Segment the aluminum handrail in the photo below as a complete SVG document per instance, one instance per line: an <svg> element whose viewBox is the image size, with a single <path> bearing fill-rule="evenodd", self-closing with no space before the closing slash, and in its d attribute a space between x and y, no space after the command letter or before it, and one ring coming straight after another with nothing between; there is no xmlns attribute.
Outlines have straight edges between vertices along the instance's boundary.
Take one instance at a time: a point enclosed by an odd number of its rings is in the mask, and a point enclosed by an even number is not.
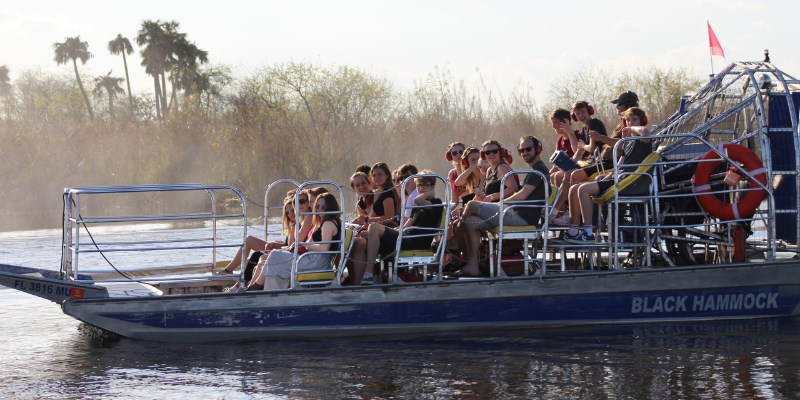
<svg viewBox="0 0 800 400"><path fill-rule="evenodd" d="M549 224L550 205L548 200L550 197L550 190L549 177L537 170L531 169L513 170L504 175L501 179L499 205L500 212L498 230L498 247L497 251L498 257L497 267L499 272L502 266L502 255L505 213L509 210L515 207L524 208L539 208L540 206L531 202L543 201L542 211L543 223L539 230L542 232L542 245L541 254L547 254L547 248ZM517 200L508 201L504 195L505 181L511 177L522 174L528 174L533 173L537 175L541 178L544 191L544 200ZM528 276L527 265L529 261L536 261L529 258L526 247L524 260L526 267L523 272L523 276ZM543 262L541 266L541 276L546 275L546 264ZM494 276L494 271L490 271L490 275Z"/></svg>
<svg viewBox="0 0 800 400"><path fill-rule="evenodd" d="M241 246L245 243L247 234L246 203L244 196L237 188L225 185L206 185L190 183L188 184L162 184L107 186L92 186L69 188L64 188L63 199L64 214L62 238L62 272L64 276L74 280L78 278L79 266L79 254L84 253L101 253L152 251L171 251L205 249L211 249L212 267L216 265L217 259L216 249ZM185 192L187 191L204 192L208 197L209 211L181 214L154 214L107 216L84 215L87 211L81 208L82 196L107 195L134 195L142 193L163 192ZM81 240L81 229L88 230L88 225L150 222L155 221L196 221L198 220L211 221L211 237L200 239L170 239L158 240L97 242L91 235L91 243L97 249L85 249L90 243ZM241 244L218 243L217 220L241 219L242 231L242 239ZM241 204L241 212L218 214L216 208L216 192L226 192L234 194ZM173 245L177 243L211 241L209 245ZM161 244L166 246L135 246L142 244L154 245ZM118 269L108 261L113 269Z"/></svg>
<svg viewBox="0 0 800 400"><path fill-rule="evenodd" d="M295 244L292 250L293 254L290 278L290 289L295 290L303 288L297 282L298 271L297 270L300 259L307 254L339 254L340 260L344 259L346 250L344 247L346 235L344 223L346 212L344 205L344 192L341 186L337 182L331 181L307 181L298 186L294 200L294 204L296 216L295 231ZM339 240L331 242L340 244L338 250L314 251L309 251L301 255L298 248L303 244L308 244L312 242L303 241L299 238L300 228L300 222L305 215L332 215L337 213L340 217L339 236ZM317 212L314 208L314 204L310 204L311 211L303 213L299 212L299 197L297 194L312 186L331 186L335 188L337 192L340 211L336 212L332 211ZM339 267L331 286L335 287L340 285L342 271Z"/></svg>
<svg viewBox="0 0 800 400"><path fill-rule="evenodd" d="M398 283L402 282L398 277L398 264L400 260L400 255L403 238L428 237L436 236L441 234L441 239L438 243L437 248L433 251L434 257L438 259L437 266L437 272L434 281L441 281L443 278L443 259L442 255L446 247L452 209L450 205L450 200L451 193L449 181L439 174L415 174L405 178L400 186L401 201L398 238L395 244L394 263L392 268L391 283ZM406 189L409 183L418 178L432 178L442 183L443 193L441 204L434 204L419 206L415 204L411 206L412 212L412 217L405 217L407 198ZM407 234L405 224L407 220L413 217L413 209L422 209L425 208L442 208L442 217L444 224L439 224L440 228L430 228L408 227L423 230L431 230L439 233L421 233ZM424 274L423 281L427 281L427 273ZM434 185L430 190L436 190Z"/></svg>

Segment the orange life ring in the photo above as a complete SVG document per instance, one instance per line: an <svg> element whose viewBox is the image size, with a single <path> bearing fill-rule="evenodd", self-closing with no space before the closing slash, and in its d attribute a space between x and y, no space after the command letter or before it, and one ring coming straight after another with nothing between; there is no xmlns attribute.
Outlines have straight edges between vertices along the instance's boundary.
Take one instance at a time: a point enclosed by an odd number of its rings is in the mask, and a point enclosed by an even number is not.
<svg viewBox="0 0 800 400"><path fill-rule="evenodd" d="M724 161L719 159L718 161L700 162L693 177L693 190L699 203L704 210L721 220L735 220L752 217L755 211L764 198L766 194L764 189L748 191L738 203L726 203L710 193L704 194L700 193L711 192L710 177L714 169ZM766 170L757 155L746 147L736 144L725 144L718 148L719 153L711 150L703 156L700 160L711 160L720 158L719 154L727 150L727 155L730 159L741 163L743 168L757 181L766 187Z"/></svg>

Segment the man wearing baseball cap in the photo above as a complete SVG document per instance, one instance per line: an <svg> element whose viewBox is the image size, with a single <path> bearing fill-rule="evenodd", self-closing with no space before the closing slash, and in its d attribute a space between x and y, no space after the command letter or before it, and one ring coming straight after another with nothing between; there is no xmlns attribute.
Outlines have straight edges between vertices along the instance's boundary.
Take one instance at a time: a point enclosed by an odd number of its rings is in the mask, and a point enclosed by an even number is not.
<svg viewBox="0 0 800 400"><path fill-rule="evenodd" d="M638 107L638 103L639 99L635 92L631 91L627 91L620 94L617 99L611 101L611 103L616 105L618 107L623 106L627 107L625 109L632 107ZM617 111L621 112L620 113L626 110Z"/></svg>
<svg viewBox="0 0 800 400"><path fill-rule="evenodd" d="M595 133L590 132L590 140L593 141L601 142L606 145L602 151L601 156L601 160L613 160L613 147L620 138L622 131L625 127L624 121L621 119L619 123L609 136L605 136ZM639 99L636 93L632 91L624 91L617 98L611 101L612 104L615 104L617 111L620 116L628 109L634 107L639 107Z"/></svg>

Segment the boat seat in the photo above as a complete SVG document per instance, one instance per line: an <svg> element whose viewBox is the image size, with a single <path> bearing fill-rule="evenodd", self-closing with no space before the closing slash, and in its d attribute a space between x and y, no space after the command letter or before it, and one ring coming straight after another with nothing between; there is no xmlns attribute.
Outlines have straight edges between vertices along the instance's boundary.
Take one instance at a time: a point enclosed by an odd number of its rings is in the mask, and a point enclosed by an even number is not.
<svg viewBox="0 0 800 400"><path fill-rule="evenodd" d="M528 225L526 226L504 226L503 229L505 234L508 235L512 233L541 233L541 228L534 225ZM498 226L489 230L488 233L495 235L499 234L500 230Z"/></svg>
<svg viewBox="0 0 800 400"><path fill-rule="evenodd" d="M416 267L421 267L421 276L420 281L426 281L430 279L429 274L434 274L434 279L441 279L441 271L445 244L447 240L438 240L437 249L412 249L396 251L393 266L391 270L391 282L403 283L405 281L399 278L398 273L400 269L412 270ZM419 237L426 237L432 240L436 237L443 238L447 236L448 224L450 220L451 210L449 199L449 189L445 189L444 198L441 204L432 204L425 207L442 209L440 222L437 227L427 228L415 228L423 231L423 233L408 234L405 229L401 228L398 237L398 244L402 244L404 238ZM405 213L405 183L403 183L401 203L404 209L401 210L400 227L404 226L407 219ZM443 183L440 187L448 188L448 183L442 176L434 174L427 175ZM424 175L413 175L407 179L413 179Z"/></svg>
<svg viewBox="0 0 800 400"><path fill-rule="evenodd" d="M351 228L344 228L344 237L341 244L345 250L344 257L340 260L338 254L332 258L332 270L301 272L296 274L296 280L299 285L303 287L312 287L337 286L341 279L341 272L343 270L353 243L354 232Z"/></svg>

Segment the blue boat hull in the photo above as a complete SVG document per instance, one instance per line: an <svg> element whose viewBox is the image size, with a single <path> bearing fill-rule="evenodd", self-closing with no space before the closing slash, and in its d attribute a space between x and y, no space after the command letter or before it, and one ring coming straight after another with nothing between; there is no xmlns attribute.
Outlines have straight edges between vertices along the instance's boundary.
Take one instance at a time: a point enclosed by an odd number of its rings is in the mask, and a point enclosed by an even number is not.
<svg viewBox="0 0 800 400"><path fill-rule="evenodd" d="M502 329L594 324L753 318L797 315L800 310L800 267L791 261L774 263L649 270L474 281L461 281L393 286L323 289L297 291L152 297L133 299L76 299L65 301L64 312L92 325L132 338L173 342L201 342L278 337L291 338L371 335L479 329Z"/></svg>

